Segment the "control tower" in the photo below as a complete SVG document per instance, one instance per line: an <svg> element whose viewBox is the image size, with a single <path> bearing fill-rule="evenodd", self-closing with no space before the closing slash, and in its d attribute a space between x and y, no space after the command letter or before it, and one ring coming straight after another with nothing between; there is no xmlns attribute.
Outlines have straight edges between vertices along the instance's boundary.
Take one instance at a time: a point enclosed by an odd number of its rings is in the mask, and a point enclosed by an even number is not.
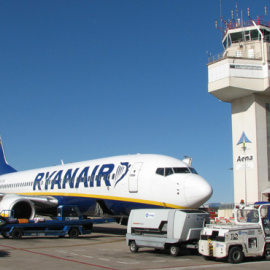
<svg viewBox="0 0 270 270"><path fill-rule="evenodd" d="M244 21L240 19L232 20L224 24L222 41L224 49L222 53L209 59L208 70L208 92L222 101L231 103L232 125L233 161L234 185L234 202L238 203L243 200L248 203L262 200L266 201L270 200L270 83L269 79L270 59L270 22L264 21L261 17L253 20Z"/></svg>

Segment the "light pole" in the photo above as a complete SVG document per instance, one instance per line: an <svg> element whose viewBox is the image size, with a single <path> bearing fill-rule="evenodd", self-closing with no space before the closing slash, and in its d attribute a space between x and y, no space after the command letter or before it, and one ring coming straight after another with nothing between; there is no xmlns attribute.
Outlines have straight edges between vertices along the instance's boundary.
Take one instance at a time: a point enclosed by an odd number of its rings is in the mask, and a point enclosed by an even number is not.
<svg viewBox="0 0 270 270"><path fill-rule="evenodd" d="M246 154L245 156L246 149L245 142L243 142L243 146L242 147L244 154L244 171L245 187L245 203L247 203L247 182L246 167Z"/></svg>
<svg viewBox="0 0 270 270"><path fill-rule="evenodd" d="M234 184L233 171L234 170L232 166L231 168L228 169L232 171L231 179L232 177L232 201L234 204Z"/></svg>

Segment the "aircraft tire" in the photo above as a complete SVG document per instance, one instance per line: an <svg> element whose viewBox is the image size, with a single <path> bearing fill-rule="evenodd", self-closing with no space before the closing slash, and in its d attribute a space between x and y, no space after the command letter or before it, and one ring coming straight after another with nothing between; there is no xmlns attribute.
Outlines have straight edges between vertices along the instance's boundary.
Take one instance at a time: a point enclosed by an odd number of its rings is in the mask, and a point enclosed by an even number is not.
<svg viewBox="0 0 270 270"><path fill-rule="evenodd" d="M22 229L20 228L14 228L11 233L11 234L12 239L21 239L23 234L22 231Z"/></svg>
<svg viewBox="0 0 270 270"><path fill-rule="evenodd" d="M80 233L78 228L73 227L69 230L68 234L70 238L78 238L78 237Z"/></svg>

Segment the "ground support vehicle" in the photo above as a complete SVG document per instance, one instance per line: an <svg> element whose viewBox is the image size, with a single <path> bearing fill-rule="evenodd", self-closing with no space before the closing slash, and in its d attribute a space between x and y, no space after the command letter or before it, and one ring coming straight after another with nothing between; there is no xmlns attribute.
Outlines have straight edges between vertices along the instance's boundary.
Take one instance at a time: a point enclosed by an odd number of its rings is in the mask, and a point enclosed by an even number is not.
<svg viewBox="0 0 270 270"><path fill-rule="evenodd" d="M197 210L155 209L141 209L139 210L132 210L129 217L127 229L126 240L131 252L137 252L140 247L151 247L162 250L169 249L171 256L177 256L180 252L181 248L197 248L197 242L200 236L200 232L206 222L209 222L209 214L205 212Z"/></svg>
<svg viewBox="0 0 270 270"><path fill-rule="evenodd" d="M214 224L206 225L202 230L199 242L199 252L206 259L223 258L227 258L228 262L233 263L239 263L243 261L244 257L252 257L263 256L265 257L270 255L270 204L260 204L248 205L240 204L235 207L234 211L235 225L220 225Z"/></svg>
<svg viewBox="0 0 270 270"><path fill-rule="evenodd" d="M7 218L1 217L1 221L0 230L1 235L6 238L11 237L14 239L18 239L24 236L55 236L64 237L67 235L71 238L75 238L79 236L79 235L90 234L92 229L93 223L100 223L105 222L105 219L95 219L97 220L87 219L83 218L77 206L69 205L59 206L57 209L57 217L51 220L47 220L43 218L37 218L33 220L21 219Z"/></svg>

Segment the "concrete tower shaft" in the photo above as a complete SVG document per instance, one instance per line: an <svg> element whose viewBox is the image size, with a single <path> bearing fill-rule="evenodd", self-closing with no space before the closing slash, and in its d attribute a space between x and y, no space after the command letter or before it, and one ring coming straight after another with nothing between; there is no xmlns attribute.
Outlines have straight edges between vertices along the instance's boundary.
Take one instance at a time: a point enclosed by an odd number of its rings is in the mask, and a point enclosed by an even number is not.
<svg viewBox="0 0 270 270"><path fill-rule="evenodd" d="M270 192L269 170L270 144L270 85L269 78L270 50L270 23L259 19L242 22L238 20L227 23L224 32L223 42L224 52L210 59L208 66L208 91L220 100L232 103L232 126L233 148L234 190L234 197L236 203L243 199L248 202L252 202L262 200L268 200Z"/></svg>

